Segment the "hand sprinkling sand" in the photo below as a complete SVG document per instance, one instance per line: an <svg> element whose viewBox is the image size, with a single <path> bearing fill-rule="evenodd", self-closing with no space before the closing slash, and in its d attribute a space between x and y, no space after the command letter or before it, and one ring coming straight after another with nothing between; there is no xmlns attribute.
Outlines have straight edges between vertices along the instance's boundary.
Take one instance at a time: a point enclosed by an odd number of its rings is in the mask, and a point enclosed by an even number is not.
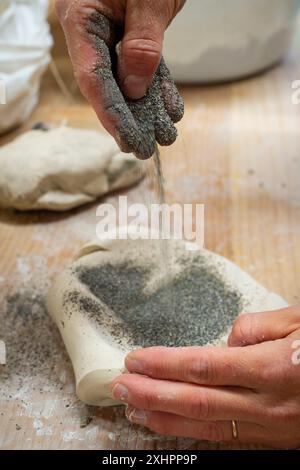
<svg viewBox="0 0 300 470"><path fill-rule="evenodd" d="M185 0L138 0L56 0L57 11L66 36L69 51L78 83L82 92L94 108L104 127L116 140L123 152L133 152L138 158L145 159L152 156L157 142L161 145L171 145L176 140L177 132L174 124L182 118L184 110L183 102L171 77L168 69L161 55L164 33L169 24L183 6Z"/></svg>

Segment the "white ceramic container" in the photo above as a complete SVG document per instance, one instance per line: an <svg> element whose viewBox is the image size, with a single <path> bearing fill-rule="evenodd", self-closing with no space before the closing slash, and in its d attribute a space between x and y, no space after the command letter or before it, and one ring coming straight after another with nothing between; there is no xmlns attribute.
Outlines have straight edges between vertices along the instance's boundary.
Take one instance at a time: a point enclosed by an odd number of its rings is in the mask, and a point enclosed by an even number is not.
<svg viewBox="0 0 300 470"><path fill-rule="evenodd" d="M300 0L187 0L183 9L178 15L167 31L165 40L164 55L176 81L184 83L215 82L241 78L263 70L278 62L284 55L288 47L295 24L300 5Z"/></svg>

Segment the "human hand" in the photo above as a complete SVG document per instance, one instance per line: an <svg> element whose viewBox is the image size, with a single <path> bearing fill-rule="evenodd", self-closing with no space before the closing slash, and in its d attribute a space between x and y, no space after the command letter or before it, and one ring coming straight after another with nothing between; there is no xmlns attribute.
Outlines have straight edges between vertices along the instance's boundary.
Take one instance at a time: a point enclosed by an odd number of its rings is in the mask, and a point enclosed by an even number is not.
<svg viewBox="0 0 300 470"><path fill-rule="evenodd" d="M202 347L168 348L157 347L137 350L127 356L125 364L130 374L124 374L116 378L111 387L112 395L126 404L126 416L132 422L143 425L160 434L187 437L211 441L234 441L232 420L237 421L238 441L242 443L257 443L280 448L295 448L300 446L300 307L290 307L279 311L241 315L235 322L228 340L228 347Z"/></svg>
<svg viewBox="0 0 300 470"><path fill-rule="evenodd" d="M65 34L70 56L73 64L75 76L83 94L95 109L98 117L106 129L115 139L123 152L132 152L142 159L151 157L155 150L156 141L162 145L171 145L178 135L174 124L182 118L184 110L183 102L180 96L161 55L164 33L169 24L184 4L186 0L101 0L56 0L56 9Z"/></svg>

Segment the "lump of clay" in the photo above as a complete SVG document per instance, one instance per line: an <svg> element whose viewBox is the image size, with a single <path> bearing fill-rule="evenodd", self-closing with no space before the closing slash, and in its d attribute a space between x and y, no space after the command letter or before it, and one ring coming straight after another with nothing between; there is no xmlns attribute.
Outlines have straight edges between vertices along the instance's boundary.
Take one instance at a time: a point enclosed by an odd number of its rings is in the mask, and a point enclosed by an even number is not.
<svg viewBox="0 0 300 470"><path fill-rule="evenodd" d="M0 206L22 210L46 209L60 211L69 209L90 202L111 191L129 186L141 179L144 173L144 166L134 156L121 153L113 138L103 133L90 130L76 129L63 127L47 130L32 130L22 135L10 143L0 148Z"/></svg>
<svg viewBox="0 0 300 470"><path fill-rule="evenodd" d="M57 324L72 362L75 373L77 396L87 404L104 406L116 404L109 394L109 383L124 370L124 357L132 348L156 345L177 346L224 344L233 321L239 313L268 310L286 306L285 302L275 294L271 294L234 264L206 250L186 251L184 242L172 240L160 242L156 240L112 239L108 233L107 239L84 246L74 263L57 278L49 293L47 304L49 313ZM170 265L164 266L162 252L166 247L166 242ZM120 229L120 237L125 238L128 228ZM137 235L136 229L130 228L131 234Z"/></svg>

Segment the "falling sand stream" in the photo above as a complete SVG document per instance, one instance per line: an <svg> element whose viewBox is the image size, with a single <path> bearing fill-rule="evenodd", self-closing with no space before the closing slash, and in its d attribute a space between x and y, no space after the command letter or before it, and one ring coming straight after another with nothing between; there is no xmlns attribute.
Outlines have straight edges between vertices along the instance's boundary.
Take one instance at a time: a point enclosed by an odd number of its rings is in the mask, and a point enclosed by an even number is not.
<svg viewBox="0 0 300 470"><path fill-rule="evenodd" d="M171 280L172 264L172 251L168 239L168 235L169 231L167 227L168 219L165 215L166 201L165 180L162 167L159 149L157 143L153 157L154 169L154 173L153 177L154 181L154 188L158 202L161 207L161 214L159 230L160 232L160 237L158 241L160 245L161 257L161 279L166 285ZM173 298L169 294L168 296L169 289L166 289L165 304L166 310L171 313L173 313L175 309L175 303Z"/></svg>

